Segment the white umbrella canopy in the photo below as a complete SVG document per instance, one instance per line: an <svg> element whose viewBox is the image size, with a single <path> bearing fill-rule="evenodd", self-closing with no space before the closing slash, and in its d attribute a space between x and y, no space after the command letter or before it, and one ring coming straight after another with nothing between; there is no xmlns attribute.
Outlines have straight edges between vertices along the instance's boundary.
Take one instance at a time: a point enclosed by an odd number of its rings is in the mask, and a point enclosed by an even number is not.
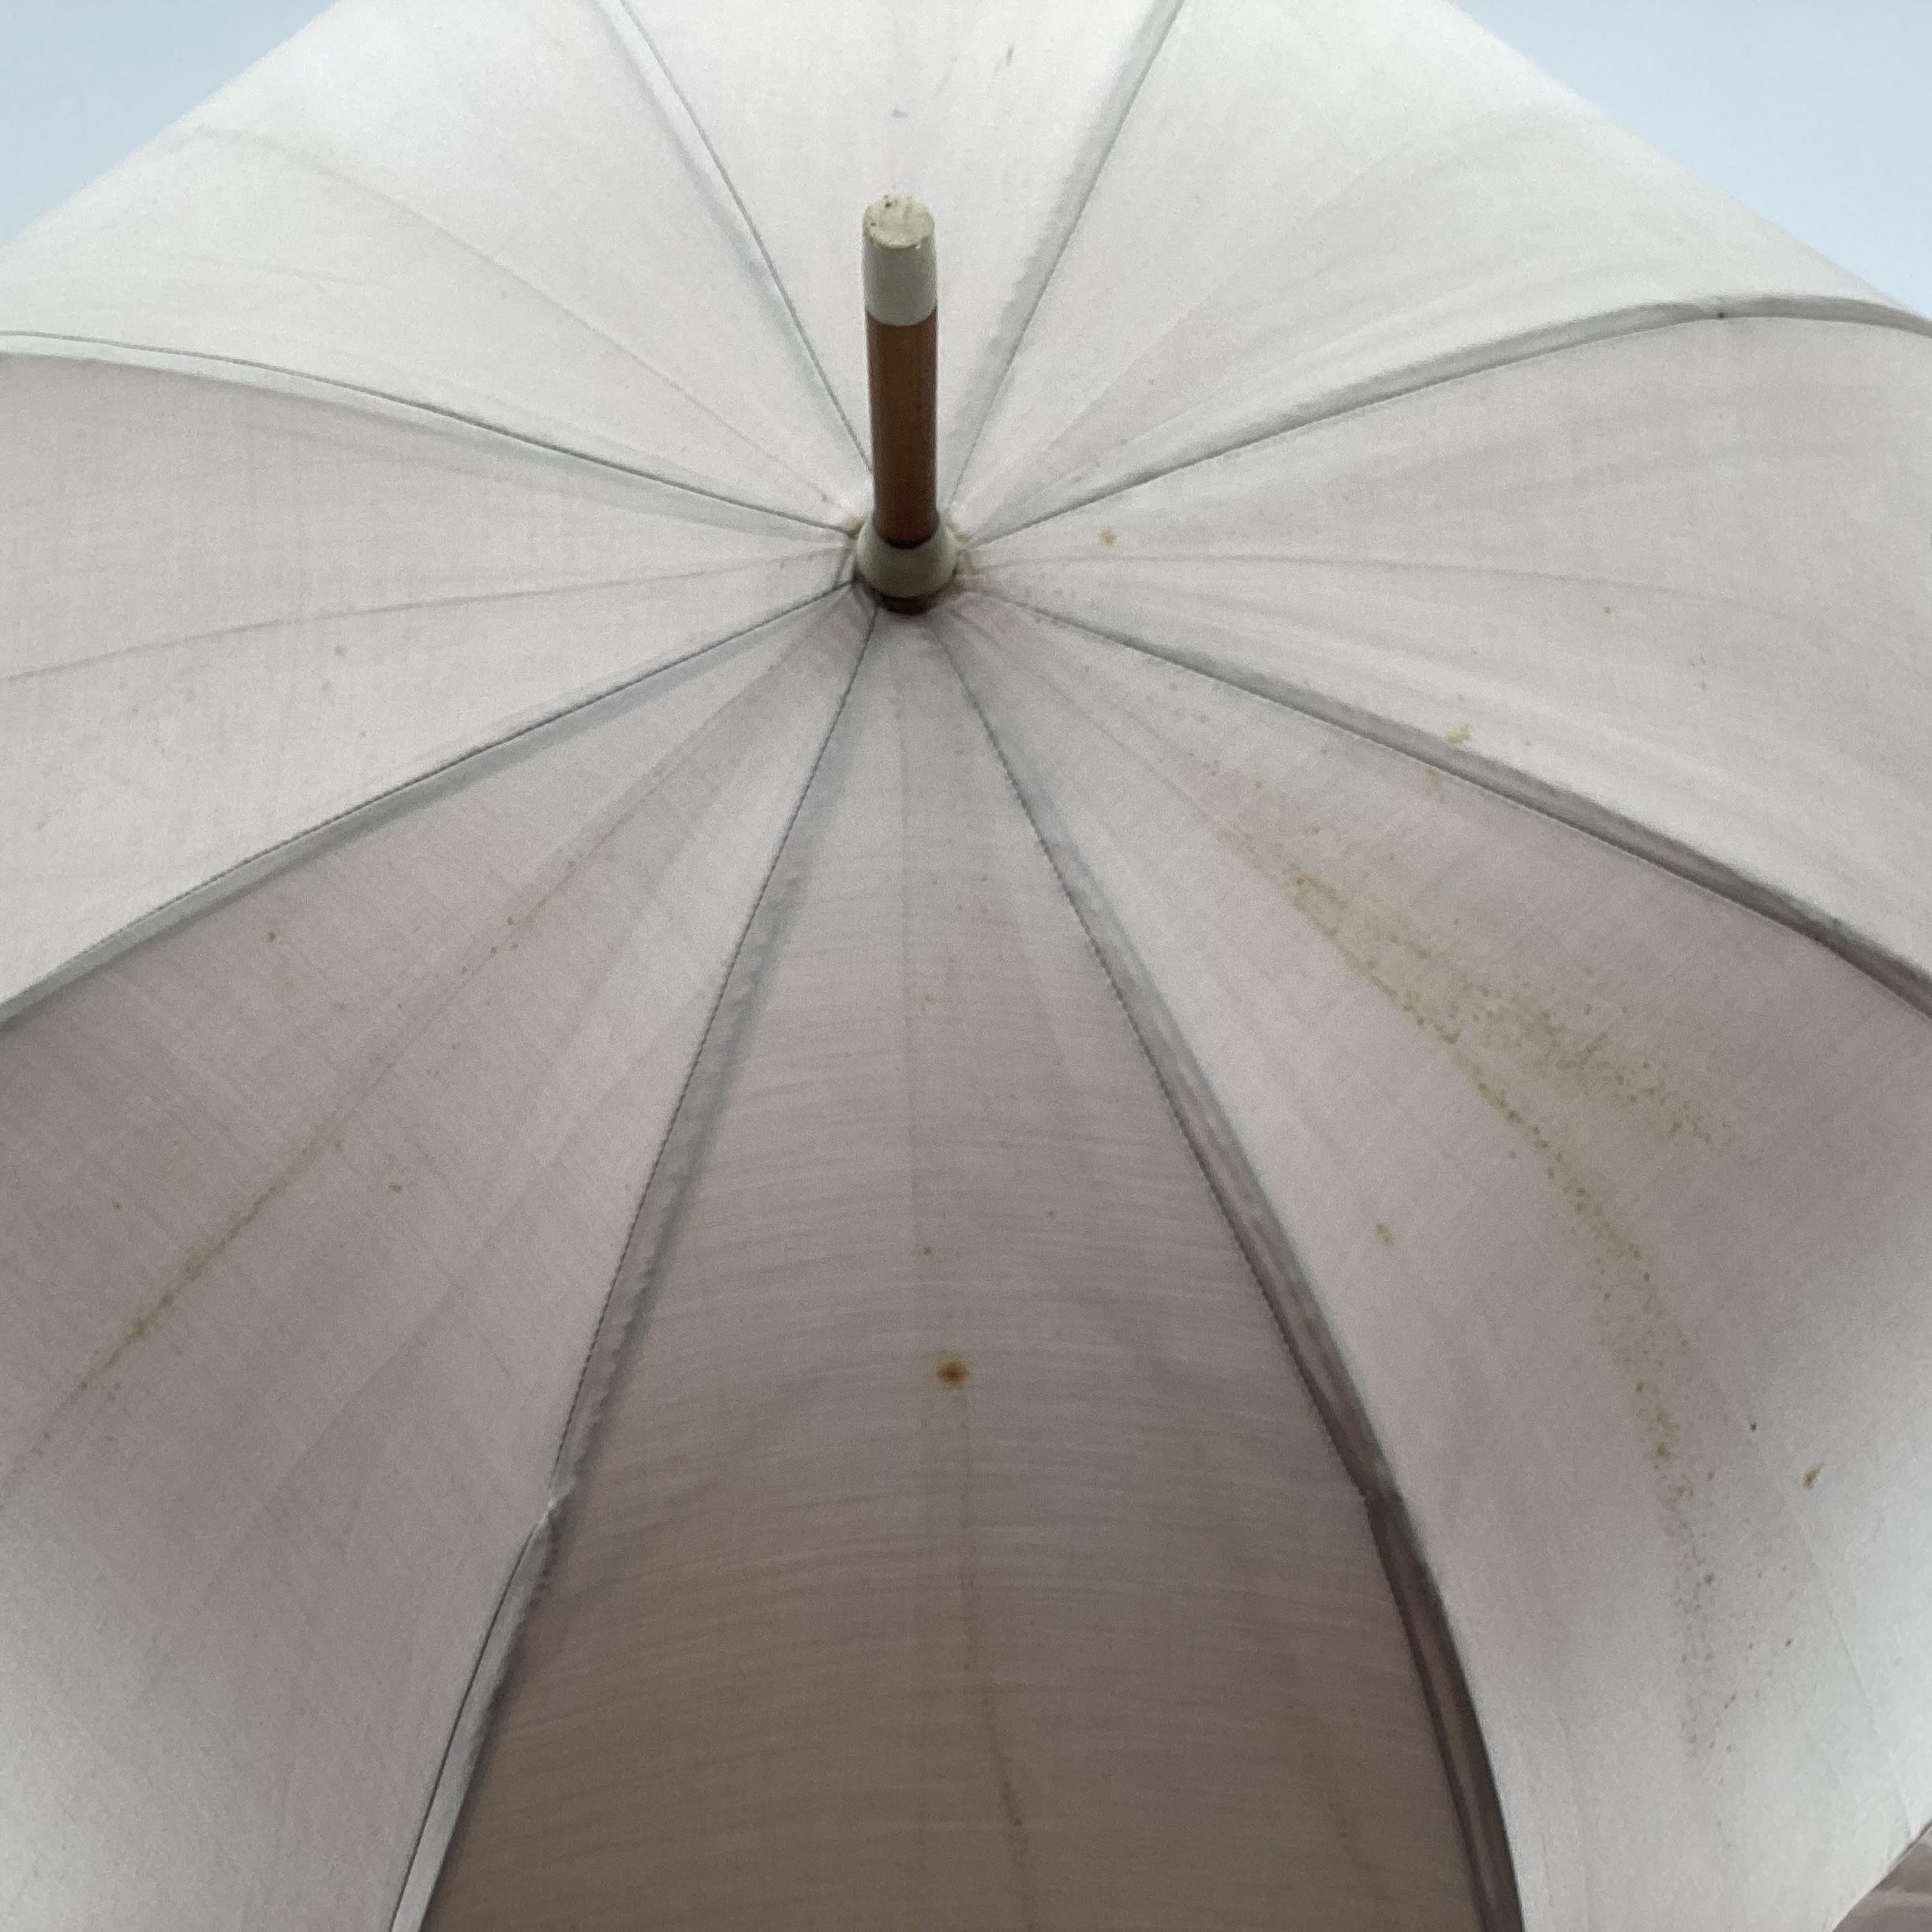
<svg viewBox="0 0 1932 1932"><path fill-rule="evenodd" d="M1432 0L1196 0L897 6L880 0L351 0L0 256L1 1000L0 1902L22 1926L1669 1926L1826 1932L1932 1818L1932 329L1658 159ZM882 611L852 578L851 536L869 505L856 222L888 185L932 204L944 266L939 464L961 575L923 615ZM1913 1868L1863 1911L1902 1924Z"/></svg>

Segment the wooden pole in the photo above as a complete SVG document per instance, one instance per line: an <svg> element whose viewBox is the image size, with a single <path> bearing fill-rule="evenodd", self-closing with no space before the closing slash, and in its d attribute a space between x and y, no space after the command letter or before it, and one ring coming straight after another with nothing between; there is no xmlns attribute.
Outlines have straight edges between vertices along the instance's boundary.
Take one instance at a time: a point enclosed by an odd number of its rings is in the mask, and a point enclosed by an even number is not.
<svg viewBox="0 0 1932 1932"><path fill-rule="evenodd" d="M862 227L874 504L859 541L857 562L860 574L888 604L918 607L951 579L957 549L939 515L936 498L937 278L934 224L930 212L913 197L894 193L882 197L867 210Z"/></svg>
<svg viewBox="0 0 1932 1932"><path fill-rule="evenodd" d="M927 542L938 526L936 458L937 309L915 324L897 327L867 313L867 328L874 495L874 519L879 534L889 544L909 549Z"/></svg>

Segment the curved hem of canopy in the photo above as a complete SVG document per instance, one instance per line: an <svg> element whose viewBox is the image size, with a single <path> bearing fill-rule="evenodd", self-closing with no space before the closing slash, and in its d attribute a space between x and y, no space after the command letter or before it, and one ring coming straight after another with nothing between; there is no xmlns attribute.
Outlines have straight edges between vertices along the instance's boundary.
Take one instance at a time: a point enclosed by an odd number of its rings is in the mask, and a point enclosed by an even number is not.
<svg viewBox="0 0 1932 1932"><path fill-rule="evenodd" d="M1484 1932L1523 1932L1525 1920L1500 1794L1450 1617L1395 1478L1316 1292L1234 1127L1166 1002L1055 811L1023 777L956 653L945 644L946 653L1035 837L1119 1002L1176 1123L1275 1322L1286 1353L1363 1504L1391 1600L1403 1627L1464 1849L1472 1902Z"/></svg>
<svg viewBox="0 0 1932 1932"><path fill-rule="evenodd" d="M1549 324L1516 335L1449 351L1346 386L1284 410L1263 426L1229 441L1196 449L1033 515L974 534L975 544L987 546L1170 477L1372 407L1398 401L1466 378L1490 373L1573 350L1694 324L1767 320L1843 324L1932 338L1932 319L1895 304L1852 297L1736 296L1649 303ZM964 485L963 472L953 494Z"/></svg>
<svg viewBox="0 0 1932 1932"><path fill-rule="evenodd" d="M492 1745L496 1705L509 1685L524 1623L545 1576L567 1549L575 1528L579 1478L598 1452L614 1392L638 1347L662 1270L755 1006L774 938L782 934L791 908L777 889L878 626L875 608L853 660L852 668L725 965L674 1107L638 1197L638 1206L575 1386L552 1461L547 1506L514 1560L455 1714L399 1890L389 1932L419 1932L431 1908L474 1784Z"/></svg>
<svg viewBox="0 0 1932 1932"><path fill-rule="evenodd" d="M1197 652L1156 645L1009 594L981 581L969 587L984 597L1249 694L1472 784L1510 803L1533 811L1735 905L1829 951L1917 1013L1932 1019L1932 973L1833 916L1697 848L1587 797L1480 753L1447 745L1436 736L1376 713L1257 672L1240 673Z"/></svg>
<svg viewBox="0 0 1932 1932"><path fill-rule="evenodd" d="M238 388L263 390L372 416L421 421L497 440L558 459L581 463L713 504L799 528L821 530L849 540L854 526L813 519L665 474L450 407L340 378L322 376L248 358L50 331L0 328L0 357L9 354L78 362L96 362L187 376Z"/></svg>
<svg viewBox="0 0 1932 1932"><path fill-rule="evenodd" d="M372 826L484 774L504 759L523 756L550 739L595 723L601 710L616 706L650 682L687 674L714 654L748 642L772 626L835 597L851 581L844 573L833 584L737 631L700 645L676 659L649 668L459 754L441 765L399 781L187 889L85 948L0 1002L0 1028L43 1000L140 945Z"/></svg>
<svg viewBox="0 0 1932 1932"><path fill-rule="evenodd" d="M1892 1886L1892 1881L1914 1852L1932 1843L1932 1817L1928 1817L1922 1826L1911 1836L1889 1865L1884 1876L1866 1890L1840 1921L1835 1932L1844 1932L1874 1900L1883 1901L1887 1896L1904 1897L1909 1905L1915 1900L1923 1900L1928 1912L1932 1912L1932 1896L1917 1891L1901 1891ZM1912 1924L1900 1924L1897 1932L1915 1932L1926 1921L1919 1917L1916 1905L1912 1907Z"/></svg>

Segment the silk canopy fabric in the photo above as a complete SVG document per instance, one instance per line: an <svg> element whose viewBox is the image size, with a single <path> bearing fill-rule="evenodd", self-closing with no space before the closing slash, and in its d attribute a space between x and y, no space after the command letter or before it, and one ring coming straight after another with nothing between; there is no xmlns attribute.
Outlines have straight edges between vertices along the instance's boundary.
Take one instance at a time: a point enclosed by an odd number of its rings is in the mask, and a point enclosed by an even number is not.
<svg viewBox="0 0 1932 1932"><path fill-rule="evenodd" d="M1645 151L1434 0L347 0L0 259L0 1918L31 1928L1256 1926L1829 1932L1932 1815L1932 329ZM960 582L922 616L882 612L851 581L850 537L868 504L857 218L885 187L919 193L940 221L942 491L966 552ZM1858 1924L1923 1923L1909 1859Z"/></svg>

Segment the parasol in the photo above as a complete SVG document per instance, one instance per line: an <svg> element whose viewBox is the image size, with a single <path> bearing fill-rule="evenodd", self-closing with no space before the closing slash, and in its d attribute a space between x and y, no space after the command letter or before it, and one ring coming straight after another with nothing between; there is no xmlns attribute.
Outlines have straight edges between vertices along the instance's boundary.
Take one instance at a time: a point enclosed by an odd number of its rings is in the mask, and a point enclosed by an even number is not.
<svg viewBox="0 0 1932 1932"><path fill-rule="evenodd" d="M1825 1932L1932 1818L1932 991L1931 329L1644 150L1433 0L1119 0L895 7L881 0L347 0L0 257L0 1818L3 1915L21 1926L1703 1927Z"/></svg>

